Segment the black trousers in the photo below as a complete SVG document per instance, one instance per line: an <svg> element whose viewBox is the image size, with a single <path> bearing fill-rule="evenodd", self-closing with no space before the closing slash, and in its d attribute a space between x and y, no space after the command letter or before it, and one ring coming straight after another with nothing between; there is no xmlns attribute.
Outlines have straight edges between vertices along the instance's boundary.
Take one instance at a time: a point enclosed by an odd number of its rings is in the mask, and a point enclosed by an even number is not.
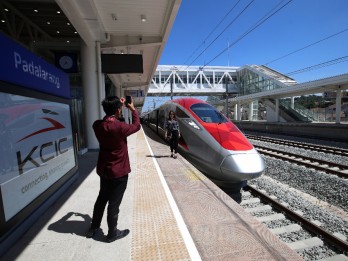
<svg viewBox="0 0 348 261"><path fill-rule="evenodd" d="M108 203L107 214L108 233L111 234L116 232L119 211L119 207L121 203L123 196L127 186L128 179L128 175L117 179L107 180L100 177L100 189L99 194L95 203L94 208L92 222L92 228L99 228L101 223L104 211L107 203Z"/></svg>
<svg viewBox="0 0 348 261"><path fill-rule="evenodd" d="M178 147L178 138L179 140L178 136L179 132L177 131L172 131L171 134L171 138L169 143L170 145L171 152L173 153L174 150L174 153L177 153Z"/></svg>

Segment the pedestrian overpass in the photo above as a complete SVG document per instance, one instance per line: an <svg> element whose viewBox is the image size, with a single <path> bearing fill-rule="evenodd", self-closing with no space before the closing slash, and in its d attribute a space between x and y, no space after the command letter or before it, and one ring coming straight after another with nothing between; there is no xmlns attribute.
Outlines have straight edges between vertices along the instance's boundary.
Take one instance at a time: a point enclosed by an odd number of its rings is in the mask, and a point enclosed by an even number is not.
<svg viewBox="0 0 348 261"><path fill-rule="evenodd" d="M336 106L335 110L336 118L336 122L340 122L342 95L346 96L348 87L348 74L340 75L299 84L293 79L266 66L250 65L239 67L207 66L203 67L195 66L184 66L162 65L158 66L147 92L147 96L208 96L208 102L219 108L227 115L235 120L258 120L261 108L264 113L264 119L271 122L288 121L292 121L315 122L319 120L311 111L295 103L294 97L303 95L323 93L331 96L334 95L336 99ZM243 114L248 116L242 117Z"/></svg>
<svg viewBox="0 0 348 261"><path fill-rule="evenodd" d="M191 66L185 69L185 66L181 66L159 65L152 80L147 94L148 96L169 95L181 96L188 95L202 95L221 94L226 93L226 88L231 93L237 93L237 73L238 67L223 67L213 66L205 67Z"/></svg>

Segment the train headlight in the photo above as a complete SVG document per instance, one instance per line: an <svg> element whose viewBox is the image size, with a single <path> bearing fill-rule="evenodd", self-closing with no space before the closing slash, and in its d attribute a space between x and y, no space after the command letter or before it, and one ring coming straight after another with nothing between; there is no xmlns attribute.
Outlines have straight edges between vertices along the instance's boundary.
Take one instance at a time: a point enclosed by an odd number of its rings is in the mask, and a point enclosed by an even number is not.
<svg viewBox="0 0 348 261"><path fill-rule="evenodd" d="M220 167L222 173L228 176L232 176L237 179L244 180L255 178L261 175L265 168L264 162L262 158L259 154L255 153L241 153L227 156L223 161Z"/></svg>

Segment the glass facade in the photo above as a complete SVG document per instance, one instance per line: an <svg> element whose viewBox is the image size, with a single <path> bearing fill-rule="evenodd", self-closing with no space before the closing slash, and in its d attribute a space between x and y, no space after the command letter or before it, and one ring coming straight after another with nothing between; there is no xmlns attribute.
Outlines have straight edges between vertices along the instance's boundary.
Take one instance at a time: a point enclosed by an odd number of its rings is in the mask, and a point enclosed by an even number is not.
<svg viewBox="0 0 348 261"><path fill-rule="evenodd" d="M239 94L240 96L245 95L261 92L275 89L282 88L282 86L278 85L273 81L248 69L243 69L239 71L237 71L237 76L240 90Z"/></svg>

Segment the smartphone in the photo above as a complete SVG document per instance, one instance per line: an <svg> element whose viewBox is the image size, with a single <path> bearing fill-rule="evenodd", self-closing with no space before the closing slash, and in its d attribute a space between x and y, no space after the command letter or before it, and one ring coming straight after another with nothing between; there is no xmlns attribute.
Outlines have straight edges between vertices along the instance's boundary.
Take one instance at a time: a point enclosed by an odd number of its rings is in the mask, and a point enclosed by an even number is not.
<svg viewBox="0 0 348 261"><path fill-rule="evenodd" d="M129 97L127 94L125 103L126 105L132 103L132 99L130 95Z"/></svg>

